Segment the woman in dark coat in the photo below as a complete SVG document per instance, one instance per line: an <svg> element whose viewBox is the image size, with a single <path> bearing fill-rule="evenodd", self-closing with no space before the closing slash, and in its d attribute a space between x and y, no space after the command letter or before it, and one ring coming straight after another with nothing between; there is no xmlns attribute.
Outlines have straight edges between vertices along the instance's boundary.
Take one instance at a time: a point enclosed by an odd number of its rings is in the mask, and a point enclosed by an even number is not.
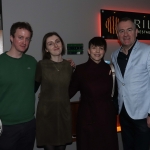
<svg viewBox="0 0 150 150"><path fill-rule="evenodd" d="M118 150L118 142L116 124L116 113L115 108L113 104L111 96L112 88L112 84L113 84L110 66L104 62L103 58L105 54L107 45L104 39L100 37L93 37L89 42L89 48L88 52L89 56L89 60L85 63L77 66L75 71L74 71L72 79L69 90L70 97L73 97L77 91L80 91L81 95L80 106L79 104L77 123L77 150Z"/></svg>

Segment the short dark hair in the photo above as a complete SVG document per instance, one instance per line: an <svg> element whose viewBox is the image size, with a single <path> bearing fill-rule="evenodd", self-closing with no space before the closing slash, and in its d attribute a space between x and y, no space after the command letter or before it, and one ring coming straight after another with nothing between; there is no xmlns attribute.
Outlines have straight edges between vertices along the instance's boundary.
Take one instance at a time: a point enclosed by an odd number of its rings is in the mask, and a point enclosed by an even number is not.
<svg viewBox="0 0 150 150"><path fill-rule="evenodd" d="M13 24L12 25L10 29L10 35L14 37L14 35L17 29L24 29L28 30L31 34L31 38L30 36L31 39L33 35L33 31L31 25L27 22L17 22Z"/></svg>
<svg viewBox="0 0 150 150"><path fill-rule="evenodd" d="M95 37L90 40L88 46L90 50L91 45L98 46L104 46L104 49L106 53L107 45L106 40L104 38L100 37Z"/></svg>
<svg viewBox="0 0 150 150"><path fill-rule="evenodd" d="M131 21L134 25L136 30L136 24L135 26L134 20L128 17L124 17L122 18L121 18L117 24L117 26L118 28L118 24L121 22Z"/></svg>
<svg viewBox="0 0 150 150"><path fill-rule="evenodd" d="M62 39L58 33L54 32L50 32L46 34L45 34L42 41L42 47L43 59L50 59L51 57L49 52L46 52L46 44L47 38L52 37L50 36L57 35L55 36L59 37L60 40L62 44L62 51L61 55L64 55L65 53L65 45Z"/></svg>
<svg viewBox="0 0 150 150"><path fill-rule="evenodd" d="M130 21L134 23L133 19L132 19L128 17L124 17L120 19L118 23L124 21Z"/></svg>

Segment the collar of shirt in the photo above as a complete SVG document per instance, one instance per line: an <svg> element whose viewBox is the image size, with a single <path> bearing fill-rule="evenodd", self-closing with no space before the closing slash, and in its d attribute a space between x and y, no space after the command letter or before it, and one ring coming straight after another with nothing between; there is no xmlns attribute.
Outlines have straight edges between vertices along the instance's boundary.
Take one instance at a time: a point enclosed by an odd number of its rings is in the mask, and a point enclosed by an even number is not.
<svg viewBox="0 0 150 150"><path fill-rule="evenodd" d="M134 44L132 46L128 51L128 54L127 55L125 54L121 51L122 47L121 46L120 51L117 58L118 66L119 64L120 70L121 71L123 78L124 76L125 70L129 59L130 55L135 44L137 40L136 40Z"/></svg>

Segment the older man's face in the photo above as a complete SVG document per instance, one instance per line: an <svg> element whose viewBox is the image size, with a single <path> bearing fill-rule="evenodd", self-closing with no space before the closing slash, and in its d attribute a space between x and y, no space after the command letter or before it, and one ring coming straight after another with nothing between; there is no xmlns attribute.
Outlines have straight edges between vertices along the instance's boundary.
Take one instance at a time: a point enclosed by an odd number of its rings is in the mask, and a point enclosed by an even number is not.
<svg viewBox="0 0 150 150"><path fill-rule="evenodd" d="M118 24L117 29L117 33L118 39L119 39L121 43L124 48L129 48L133 45L136 40L137 35L138 31L135 27L135 25L129 20L127 21L123 21Z"/></svg>

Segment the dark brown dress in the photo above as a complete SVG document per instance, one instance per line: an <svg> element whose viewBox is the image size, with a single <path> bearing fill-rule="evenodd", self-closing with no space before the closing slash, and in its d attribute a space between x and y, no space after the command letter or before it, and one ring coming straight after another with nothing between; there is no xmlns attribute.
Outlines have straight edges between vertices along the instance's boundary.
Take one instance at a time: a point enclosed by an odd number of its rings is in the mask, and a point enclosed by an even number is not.
<svg viewBox="0 0 150 150"><path fill-rule="evenodd" d="M109 73L111 67L102 60L99 64L97 64L93 61L90 58L87 63L82 64L76 67L76 69L73 75L69 90L70 96L71 97L79 90L81 94L81 98L78 112L77 125L77 150L118 150L118 142L116 124L116 112L113 103L111 99L112 83L112 77Z"/></svg>
<svg viewBox="0 0 150 150"><path fill-rule="evenodd" d="M36 121L36 134L37 144L38 146L49 145L64 145L68 143L72 142L71 131L71 116L70 103L68 91L70 80L72 73L72 68L70 65L70 63L65 60L61 62L57 63L50 60L43 60L38 63L37 67L35 80L41 83L41 88L40 97L37 108Z"/></svg>

